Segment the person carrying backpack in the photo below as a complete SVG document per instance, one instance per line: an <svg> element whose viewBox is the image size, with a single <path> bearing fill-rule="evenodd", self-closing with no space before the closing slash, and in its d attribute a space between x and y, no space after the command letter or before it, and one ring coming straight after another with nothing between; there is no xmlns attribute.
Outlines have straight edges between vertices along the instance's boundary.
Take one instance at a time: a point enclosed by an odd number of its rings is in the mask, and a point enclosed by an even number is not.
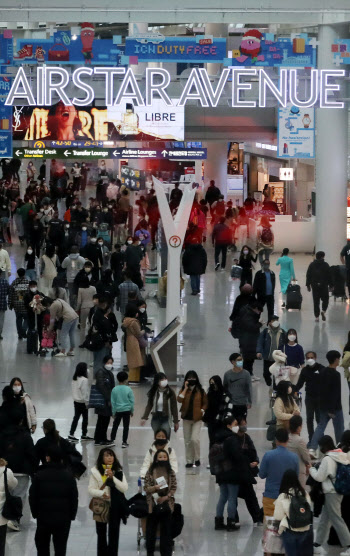
<svg viewBox="0 0 350 556"><path fill-rule="evenodd" d="M345 522L341 515L341 504L344 494L350 494L350 455L335 447L333 440L330 436L324 435L319 441L319 449L325 455L318 469L314 467L310 467L310 474L313 479L322 483L322 488L325 499L315 538L314 547L314 554L323 554L324 552L322 545L326 540L329 534L330 524L336 530L340 543L344 549L339 556L350 556L350 534Z"/></svg>
<svg viewBox="0 0 350 556"><path fill-rule="evenodd" d="M269 219L268 215L263 215L261 219L260 224L257 230L257 248L256 250L259 256L259 262L262 267L264 260L269 260L269 258L274 249L274 236L271 225Z"/></svg>
<svg viewBox="0 0 350 556"><path fill-rule="evenodd" d="M290 469L285 471L280 486L280 493L275 502L274 519L279 521L279 534L281 535L284 548L287 556L313 556L313 533L312 526L313 514L311 508L311 500L309 495L300 484L297 473Z"/></svg>

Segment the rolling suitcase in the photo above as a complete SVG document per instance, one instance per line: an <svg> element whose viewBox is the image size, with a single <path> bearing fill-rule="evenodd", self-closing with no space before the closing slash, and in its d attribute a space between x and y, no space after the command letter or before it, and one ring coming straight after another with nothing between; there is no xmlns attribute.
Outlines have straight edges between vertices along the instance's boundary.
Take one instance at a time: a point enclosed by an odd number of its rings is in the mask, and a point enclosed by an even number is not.
<svg viewBox="0 0 350 556"><path fill-rule="evenodd" d="M35 330L28 330L27 333L27 353L30 354L35 354L35 356L38 352L38 334L37 330L33 329Z"/></svg>
<svg viewBox="0 0 350 556"><path fill-rule="evenodd" d="M302 300L301 290L299 285L296 283L290 283L288 286L286 294L287 296L286 305L286 309L294 309L301 310Z"/></svg>
<svg viewBox="0 0 350 556"><path fill-rule="evenodd" d="M346 273L340 265L334 265L329 269L331 270L333 285L333 290L332 294L335 300L338 296L343 300L347 299L346 298L345 284L346 278Z"/></svg>

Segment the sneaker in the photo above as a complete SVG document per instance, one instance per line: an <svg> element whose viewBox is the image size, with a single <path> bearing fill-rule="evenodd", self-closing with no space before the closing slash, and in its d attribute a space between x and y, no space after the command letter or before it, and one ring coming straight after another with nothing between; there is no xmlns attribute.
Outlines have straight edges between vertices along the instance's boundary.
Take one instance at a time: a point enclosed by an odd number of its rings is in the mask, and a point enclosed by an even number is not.
<svg viewBox="0 0 350 556"><path fill-rule="evenodd" d="M326 318L325 313L323 310L321 313L322 321L326 321Z"/></svg>
<svg viewBox="0 0 350 556"><path fill-rule="evenodd" d="M94 445L96 446L100 446L101 444L102 443L98 442L95 441Z"/></svg>
<svg viewBox="0 0 350 556"><path fill-rule="evenodd" d="M9 520L7 523L7 527L11 530L17 532L21 531L20 530L19 524L18 522Z"/></svg>
<svg viewBox="0 0 350 556"><path fill-rule="evenodd" d="M79 442L79 439L75 437L73 436L75 435L69 435L68 438L69 441L74 442Z"/></svg>
<svg viewBox="0 0 350 556"><path fill-rule="evenodd" d="M346 550L341 552L340 555L341 556L350 556L350 548L349 546Z"/></svg>
<svg viewBox="0 0 350 556"><path fill-rule="evenodd" d="M313 554L324 554L325 552L325 550L321 547L323 546L317 545L314 544L313 547Z"/></svg>
<svg viewBox="0 0 350 556"><path fill-rule="evenodd" d="M64 353L61 351L57 353L57 355L56 353L54 357L66 357L66 353Z"/></svg>
<svg viewBox="0 0 350 556"><path fill-rule="evenodd" d="M315 320L315 322L319 322L319 317L316 317Z"/></svg>
<svg viewBox="0 0 350 556"><path fill-rule="evenodd" d="M240 528L241 525L240 522L235 522L235 526L236 528Z"/></svg>
<svg viewBox="0 0 350 556"><path fill-rule="evenodd" d="M261 521L257 521L259 522L254 522L253 526L256 527L263 526L263 522Z"/></svg>
<svg viewBox="0 0 350 556"><path fill-rule="evenodd" d="M74 356L75 355L73 350L71 351L69 351L67 352L67 356Z"/></svg>
<svg viewBox="0 0 350 556"><path fill-rule="evenodd" d="M122 443L122 448L128 448L129 444L125 442Z"/></svg>
<svg viewBox="0 0 350 556"><path fill-rule="evenodd" d="M87 435L82 435L81 437L81 441L91 441L95 439L91 437L90 437Z"/></svg>
<svg viewBox="0 0 350 556"><path fill-rule="evenodd" d="M223 268L220 268L221 273L222 272L225 272L225 268L221 267Z"/></svg>
<svg viewBox="0 0 350 556"><path fill-rule="evenodd" d="M104 440L106 441L102 441L100 444L100 445L107 446L114 446L115 444L115 442L111 440Z"/></svg>
<svg viewBox="0 0 350 556"><path fill-rule="evenodd" d="M215 271L217 271L219 269L220 265L220 263L217 263L215 266Z"/></svg>
<svg viewBox="0 0 350 556"><path fill-rule="evenodd" d="M256 382L261 380L260 378L254 375L252 375L251 378L252 382Z"/></svg>
<svg viewBox="0 0 350 556"><path fill-rule="evenodd" d="M201 465L200 460L196 460L194 463L194 465L195 467L199 467Z"/></svg>
<svg viewBox="0 0 350 556"><path fill-rule="evenodd" d="M285 302L283 302L281 307L283 308L287 307L286 306Z"/></svg>
<svg viewBox="0 0 350 556"><path fill-rule="evenodd" d="M192 468L193 466L193 464L191 463L187 463L185 466L185 468Z"/></svg>

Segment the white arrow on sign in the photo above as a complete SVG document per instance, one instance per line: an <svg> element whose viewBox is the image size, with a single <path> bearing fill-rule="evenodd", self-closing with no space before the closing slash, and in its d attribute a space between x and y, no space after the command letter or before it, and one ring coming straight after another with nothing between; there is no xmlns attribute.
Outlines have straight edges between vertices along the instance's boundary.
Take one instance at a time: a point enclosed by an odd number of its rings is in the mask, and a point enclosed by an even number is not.
<svg viewBox="0 0 350 556"><path fill-rule="evenodd" d="M67 158L71 153L69 152L71 151L66 150L65 149L64 154Z"/></svg>
<svg viewBox="0 0 350 556"><path fill-rule="evenodd" d="M21 151L17 150L16 152L16 156L18 156L18 157L23 153Z"/></svg>
<svg viewBox="0 0 350 556"><path fill-rule="evenodd" d="M168 153L169 152L164 149L161 154L163 155L164 158Z"/></svg>
<svg viewBox="0 0 350 556"><path fill-rule="evenodd" d="M113 153L113 154L116 158L119 154L119 151L115 150Z"/></svg>

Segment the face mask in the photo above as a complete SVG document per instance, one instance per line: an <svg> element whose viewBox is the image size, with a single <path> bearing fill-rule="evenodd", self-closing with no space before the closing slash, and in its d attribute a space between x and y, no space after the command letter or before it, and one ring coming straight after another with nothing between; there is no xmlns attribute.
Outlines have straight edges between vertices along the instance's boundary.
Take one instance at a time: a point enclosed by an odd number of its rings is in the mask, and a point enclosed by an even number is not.
<svg viewBox="0 0 350 556"><path fill-rule="evenodd" d="M113 365L111 364L106 364L105 366L106 370L110 370L109 371L113 369Z"/></svg>
<svg viewBox="0 0 350 556"><path fill-rule="evenodd" d="M33 252L33 250L32 249L28 249L27 252L28 254L32 254Z"/></svg>
<svg viewBox="0 0 350 556"><path fill-rule="evenodd" d="M90 274L92 269L89 267L90 268L85 268L86 273L89 274Z"/></svg>
<svg viewBox="0 0 350 556"><path fill-rule="evenodd" d="M103 242L98 242L99 247L100 246L103 246Z"/></svg>
<svg viewBox="0 0 350 556"><path fill-rule="evenodd" d="M129 240L126 242L130 245L133 243L132 240Z"/></svg>
<svg viewBox="0 0 350 556"><path fill-rule="evenodd" d="M82 231L86 231L88 229L86 227L82 227Z"/></svg>
<svg viewBox="0 0 350 556"><path fill-rule="evenodd" d="M310 358L312 359L308 359L307 358L306 363L308 366L312 366L315 365L316 362L315 359L314 359Z"/></svg>
<svg viewBox="0 0 350 556"><path fill-rule="evenodd" d="M22 388L21 386L13 386L13 390L16 394L21 393L19 392L23 389Z"/></svg>
<svg viewBox="0 0 350 556"><path fill-rule="evenodd" d="M103 210L104 212L108 212L108 208L104 208Z"/></svg>
<svg viewBox="0 0 350 556"><path fill-rule="evenodd" d="M30 287L30 291L34 293L38 290L37 289L36 287L32 287L31 289Z"/></svg>
<svg viewBox="0 0 350 556"><path fill-rule="evenodd" d="M78 253L74 253L69 256L73 259L77 259L79 255Z"/></svg>
<svg viewBox="0 0 350 556"><path fill-rule="evenodd" d="M70 227L70 225L66 225L66 229L69 229Z"/></svg>
<svg viewBox="0 0 350 556"><path fill-rule="evenodd" d="M242 368L243 366L243 360L238 360L240 361L236 361L235 365L238 367Z"/></svg>
<svg viewBox="0 0 350 556"><path fill-rule="evenodd" d="M168 384L168 380L165 379L161 381L160 380L159 385L160 387L165 388Z"/></svg>
<svg viewBox="0 0 350 556"><path fill-rule="evenodd" d="M167 439L156 439L155 442L156 445L163 446L167 443Z"/></svg>
<svg viewBox="0 0 350 556"><path fill-rule="evenodd" d="M289 394L293 393L292 392L292 387L289 386L287 392Z"/></svg>
<svg viewBox="0 0 350 556"><path fill-rule="evenodd" d="M243 254L247 255L249 252L248 250L243 250Z"/></svg>
<svg viewBox="0 0 350 556"><path fill-rule="evenodd" d="M188 382L190 386L195 386L197 384L197 380L195 379L190 379L186 382Z"/></svg>
<svg viewBox="0 0 350 556"><path fill-rule="evenodd" d="M296 336L294 335L289 335L288 338L289 341L294 342L296 340Z"/></svg>
<svg viewBox="0 0 350 556"><path fill-rule="evenodd" d="M278 328L279 326L279 322L277 321L273 321L271 324L272 327L274 328Z"/></svg>
<svg viewBox="0 0 350 556"><path fill-rule="evenodd" d="M231 428L232 432L237 434L239 430L239 426L235 426Z"/></svg>
<svg viewBox="0 0 350 556"><path fill-rule="evenodd" d="M40 212L44 212L44 209L42 208L41 207Z"/></svg>
<svg viewBox="0 0 350 556"><path fill-rule="evenodd" d="M264 265L263 267L265 271L268 271L270 269L270 265Z"/></svg>
<svg viewBox="0 0 350 556"><path fill-rule="evenodd" d="M89 241L92 241L90 242L95 244L97 240L95 239L97 238L90 238L92 239Z"/></svg>
<svg viewBox="0 0 350 556"><path fill-rule="evenodd" d="M108 208L111 209L112 207L112 205L108 205Z"/></svg>
<svg viewBox="0 0 350 556"><path fill-rule="evenodd" d="M144 313L146 309L145 308L141 308L138 310L142 313Z"/></svg>
<svg viewBox="0 0 350 556"><path fill-rule="evenodd" d="M247 432L247 426L239 426L239 431L244 433Z"/></svg>

